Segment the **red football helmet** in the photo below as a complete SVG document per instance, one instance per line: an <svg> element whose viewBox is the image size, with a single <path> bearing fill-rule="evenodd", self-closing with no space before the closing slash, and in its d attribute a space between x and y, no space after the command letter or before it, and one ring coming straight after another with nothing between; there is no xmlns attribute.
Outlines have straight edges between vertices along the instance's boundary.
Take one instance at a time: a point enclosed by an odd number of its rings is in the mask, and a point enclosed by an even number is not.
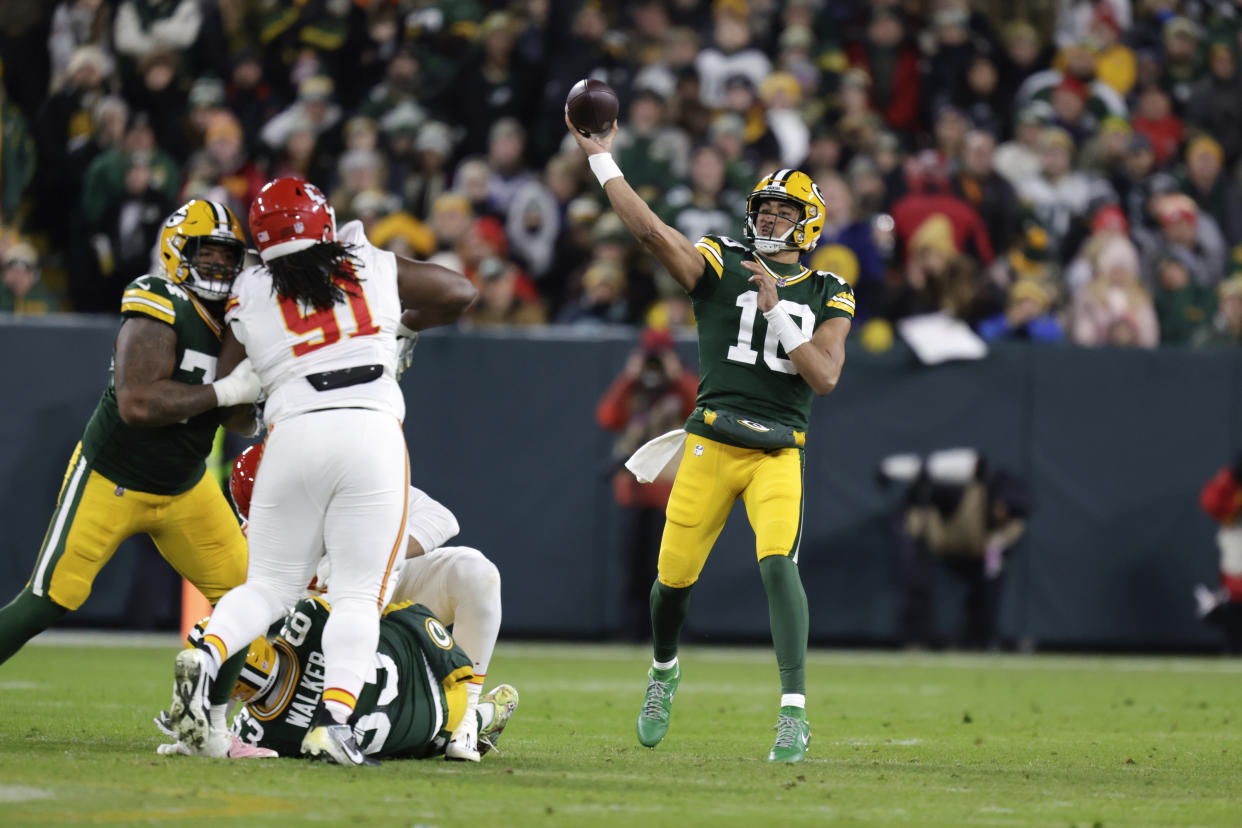
<svg viewBox="0 0 1242 828"><path fill-rule="evenodd" d="M249 225L262 259L267 261L302 250L322 241L334 241L336 237L335 213L322 192L313 184L296 178L284 177L268 182L253 201L249 213Z"/></svg>
<svg viewBox="0 0 1242 828"><path fill-rule="evenodd" d="M243 520L248 520L249 509L254 482L264 450L264 444L260 443L248 447L235 458L229 482L230 492L238 513Z"/></svg>

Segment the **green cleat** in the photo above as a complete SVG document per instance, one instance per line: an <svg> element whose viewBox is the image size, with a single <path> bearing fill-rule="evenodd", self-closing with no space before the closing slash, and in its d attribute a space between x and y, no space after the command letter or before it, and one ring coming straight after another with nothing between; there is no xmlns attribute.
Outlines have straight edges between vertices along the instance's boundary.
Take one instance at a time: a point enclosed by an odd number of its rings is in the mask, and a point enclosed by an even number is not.
<svg viewBox="0 0 1242 828"><path fill-rule="evenodd" d="M777 737L768 757L768 762L785 763L797 763L804 759L810 742L811 732L805 709L792 706L781 707L778 717Z"/></svg>
<svg viewBox="0 0 1242 828"><path fill-rule="evenodd" d="M646 747L654 748L664 737L669 727L672 702L680 681L680 669L678 665L666 670L651 669L644 703L637 721L637 734L639 742Z"/></svg>
<svg viewBox="0 0 1242 828"><path fill-rule="evenodd" d="M479 701L480 707L490 704L493 708L491 720L486 726L480 728L478 734L478 753L481 758L494 748L519 703L519 692L510 684L501 684L483 696Z"/></svg>

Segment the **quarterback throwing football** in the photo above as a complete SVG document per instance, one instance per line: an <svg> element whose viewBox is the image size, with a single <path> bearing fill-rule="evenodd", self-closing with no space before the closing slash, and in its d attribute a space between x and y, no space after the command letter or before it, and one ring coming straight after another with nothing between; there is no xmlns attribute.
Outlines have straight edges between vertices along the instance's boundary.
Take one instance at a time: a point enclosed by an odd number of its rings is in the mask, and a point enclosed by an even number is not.
<svg viewBox="0 0 1242 828"><path fill-rule="evenodd" d="M781 694L776 741L767 758L775 763L803 760L811 736L805 710L805 664L809 625L807 598L796 566L802 530L804 445L813 396L830 394L841 376L855 301L850 287L834 274L803 268L799 257L815 247L824 224L825 205L818 189L806 173L784 168L762 179L747 199L743 241L710 235L693 242L661 221L629 185L610 153L618 125L600 137L586 137L572 126L567 113L566 122L620 219L689 294L697 324L700 372L697 407L676 439L685 446L669 502L651 599L654 657L637 726L638 741L651 748L660 743L668 730L673 699L681 678L677 646L691 591L736 499L742 498L756 538L756 552L769 605L771 631L780 672Z"/></svg>

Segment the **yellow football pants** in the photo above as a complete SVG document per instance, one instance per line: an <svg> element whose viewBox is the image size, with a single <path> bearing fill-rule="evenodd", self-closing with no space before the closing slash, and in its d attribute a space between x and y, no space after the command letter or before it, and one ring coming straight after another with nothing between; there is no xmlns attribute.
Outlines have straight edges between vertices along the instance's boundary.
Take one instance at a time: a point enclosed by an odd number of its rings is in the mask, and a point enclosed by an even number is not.
<svg viewBox="0 0 1242 828"><path fill-rule="evenodd" d="M248 545L218 483L206 473L193 488L179 495L158 495L121 488L91 468L78 445L70 462L55 511L28 585L36 595L44 595L69 610L77 610L89 597L94 579L112 556L120 542L140 532L148 532L163 557L214 604L220 596L246 579Z"/></svg>
<svg viewBox="0 0 1242 828"><path fill-rule="evenodd" d="M736 499L741 496L756 539L756 553L759 560L772 555L796 555L801 537L803 502L803 451L794 447L769 452L732 446L689 433L666 511L666 522L659 555L658 580L675 589L695 584Z"/></svg>

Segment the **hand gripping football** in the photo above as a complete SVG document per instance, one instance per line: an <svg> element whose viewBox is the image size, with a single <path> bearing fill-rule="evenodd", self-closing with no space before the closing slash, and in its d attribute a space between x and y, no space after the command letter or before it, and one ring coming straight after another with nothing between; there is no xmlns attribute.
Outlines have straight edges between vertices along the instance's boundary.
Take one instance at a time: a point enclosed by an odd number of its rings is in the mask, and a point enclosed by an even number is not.
<svg viewBox="0 0 1242 828"><path fill-rule="evenodd" d="M615 91L604 82L592 79L583 79L574 84L567 97L566 108L569 120L578 131L585 136L608 133L618 115L619 103Z"/></svg>

